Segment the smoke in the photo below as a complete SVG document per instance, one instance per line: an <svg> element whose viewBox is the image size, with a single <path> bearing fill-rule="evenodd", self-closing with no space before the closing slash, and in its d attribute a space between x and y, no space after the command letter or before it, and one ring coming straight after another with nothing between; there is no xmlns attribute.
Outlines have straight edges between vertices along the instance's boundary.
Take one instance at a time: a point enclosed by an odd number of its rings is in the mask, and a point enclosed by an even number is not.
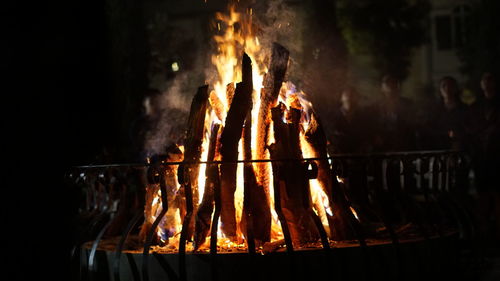
<svg viewBox="0 0 500 281"><path fill-rule="evenodd" d="M186 112L189 110L190 104L190 97L184 94L186 90L192 89L190 77L187 73L181 73L173 80L170 87L165 90L160 101L160 110L175 109L180 110Z"/></svg>
<svg viewBox="0 0 500 281"><path fill-rule="evenodd" d="M167 147L174 144L181 144L184 138L190 105L190 100L191 96L184 94L192 91L191 79L189 73L181 73L158 95L145 98L145 107L150 106L149 113L146 109L146 114L148 122L147 130L144 137L144 151L147 156L165 153Z"/></svg>
<svg viewBox="0 0 500 281"><path fill-rule="evenodd" d="M280 0L275 1L260 1L253 6L253 20L259 30L258 35L263 48L269 50L274 42L281 44L289 50L292 58L301 53L302 45L300 38L301 27L300 22L300 16L294 8Z"/></svg>
<svg viewBox="0 0 500 281"><path fill-rule="evenodd" d="M246 7L241 2L236 9L246 16L251 16L262 51L265 57L269 58L271 47L273 42L279 43L290 51L290 60L286 80L293 82L298 88L302 90L310 97L313 104L329 108L331 103L322 101L332 99L332 88L337 88L337 83L332 83L332 79L344 80L345 76L337 74L344 68L336 68L337 58L332 50L332 38L324 35L328 34L311 27L309 10L312 8L301 2L277 1L251 1ZM149 154L162 153L168 145L182 142L188 117L191 99L195 92L197 87L203 84L204 79L213 87L218 75L216 68L210 63L212 54L217 50L214 41L210 40L211 47L201 50L204 54L199 54L195 65L199 65L199 70L190 69L187 73L177 74L176 78L165 89L161 89L162 94L154 101L156 109L150 117L149 129L145 135L144 150ZM327 112L320 106L315 106L315 111ZM217 29L213 28L213 35L217 34ZM251 7L252 13L247 12ZM199 73L204 77L198 78Z"/></svg>
<svg viewBox="0 0 500 281"><path fill-rule="evenodd" d="M276 42L282 45L290 51L290 62L288 67L286 79L296 85L300 90L304 91L314 106L316 113L323 119L329 119L332 114L332 109L338 99L339 93L348 79L348 70L346 66L346 54L342 39L336 27L336 23L329 11L333 8L322 1L316 3L284 1L260 1L254 5L256 22L260 30L259 37L264 48L270 49L271 43Z"/></svg>

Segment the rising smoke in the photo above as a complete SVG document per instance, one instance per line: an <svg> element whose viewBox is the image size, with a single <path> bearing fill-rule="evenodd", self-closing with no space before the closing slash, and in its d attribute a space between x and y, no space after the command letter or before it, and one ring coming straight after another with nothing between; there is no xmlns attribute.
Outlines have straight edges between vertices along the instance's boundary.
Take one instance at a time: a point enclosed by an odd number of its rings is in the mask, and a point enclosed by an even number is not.
<svg viewBox="0 0 500 281"><path fill-rule="evenodd" d="M146 97L145 102L145 107L151 107L146 112L149 121L148 128L144 136L144 148L146 156L165 153L165 149L169 146L175 144L181 144L183 140L190 106L190 96L185 94L191 87L187 86L190 81L188 73L182 73L175 77L167 87L157 95Z"/></svg>
<svg viewBox="0 0 500 281"><path fill-rule="evenodd" d="M332 98L331 87L336 85L331 83L333 77L327 77L335 74L335 59L334 52L328 45L331 41L327 33L311 33L310 15L308 15L309 7L302 3L295 3L288 1L278 0L274 1L251 1L245 5L242 0L236 10L249 16L248 9L252 9L251 15L261 47L264 56L269 57L272 43L276 42L282 45L290 51L290 61L287 75L287 79L306 92L315 104L329 105L323 100ZM172 144L181 144L184 137L191 99L199 86L193 76L200 75L205 77L205 81L212 87L217 78L217 72L214 66L210 63L212 54L217 51L213 39L205 50L200 50L197 60L205 63L196 63L200 68L178 75L164 87L161 94L152 100L154 111L147 131L144 137L144 149L148 155L164 152L166 147ZM207 25L212 25L213 36L218 32L212 19ZM328 115L324 109L319 107L320 115ZM338 79L344 80L345 76Z"/></svg>

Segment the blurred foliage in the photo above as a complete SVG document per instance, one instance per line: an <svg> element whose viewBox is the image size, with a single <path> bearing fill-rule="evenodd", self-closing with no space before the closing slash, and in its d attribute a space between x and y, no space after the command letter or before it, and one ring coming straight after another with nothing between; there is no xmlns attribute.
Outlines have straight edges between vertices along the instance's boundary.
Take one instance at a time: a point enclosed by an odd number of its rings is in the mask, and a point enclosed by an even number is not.
<svg viewBox="0 0 500 281"><path fill-rule="evenodd" d="M497 15L500 10L500 1L496 0L479 0L471 3L471 8L467 19L466 32L466 39L464 45L458 49L458 55L462 62L461 71L468 79L466 87L475 92L479 92L480 79L483 72L490 72L494 74L498 82L500 75L499 69L500 63L500 17Z"/></svg>
<svg viewBox="0 0 500 281"><path fill-rule="evenodd" d="M427 38L426 18L430 10L429 0L359 0L355 1L349 0L337 0L337 15L342 34L346 41L350 55L368 54L372 57L375 69L381 74L390 73L402 79L408 76L411 60L412 50L425 42Z"/></svg>

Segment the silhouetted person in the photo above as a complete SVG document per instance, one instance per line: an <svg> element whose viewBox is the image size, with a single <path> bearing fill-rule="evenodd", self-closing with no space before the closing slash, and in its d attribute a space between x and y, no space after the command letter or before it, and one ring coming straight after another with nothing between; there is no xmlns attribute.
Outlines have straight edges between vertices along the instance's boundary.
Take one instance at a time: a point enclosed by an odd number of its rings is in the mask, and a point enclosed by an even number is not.
<svg viewBox="0 0 500 281"><path fill-rule="evenodd" d="M382 78L381 89L383 97L371 110L372 117L375 121L374 128L375 130L373 139L375 151L399 151L414 150L416 147L416 129L414 105L410 100L401 96L401 81L392 75L386 75Z"/></svg>
<svg viewBox="0 0 500 281"><path fill-rule="evenodd" d="M423 149L442 149L446 150L450 149L464 151L468 148L469 137L466 133L466 120L469 108L461 101L460 96L461 92L458 83L455 78L448 76L444 76L439 82L439 101L428 121L424 129L420 132L430 131L428 138L428 145ZM464 157L459 165L450 168L455 170L456 182L453 190L456 194L465 199L468 195L469 185L468 175L470 170L470 161L469 157Z"/></svg>
<svg viewBox="0 0 500 281"><path fill-rule="evenodd" d="M440 80L439 85L440 101L435 109L429 124L427 124L431 132L430 141L430 149L464 149L466 144L465 121L466 123L467 106L460 100L460 91L457 80L450 76L445 76Z"/></svg>
<svg viewBox="0 0 500 281"><path fill-rule="evenodd" d="M369 136L370 132L370 127L368 123L364 108L359 105L359 93L354 87L348 86L341 93L339 106L335 110L331 124L333 132L330 136L331 152L338 154L352 153L355 154L368 152L371 144ZM347 159L343 162L344 174L344 187L351 203L357 211L358 216L365 218L367 214L366 208L369 204L368 200L367 181L367 172L363 163L358 160Z"/></svg>
<svg viewBox="0 0 500 281"><path fill-rule="evenodd" d="M472 137L471 154L479 202L479 217L483 222L483 233L492 233L487 231L491 229L490 221L495 220L494 224L496 239L500 238L500 132L500 111L499 94L492 73L484 73L480 83L483 95L476 103L472 105L469 120L469 129Z"/></svg>
<svg viewBox="0 0 500 281"><path fill-rule="evenodd" d="M332 123L332 133L330 137L331 146L333 153L359 153L366 152L367 148L367 143L369 140L367 136L369 127L367 125L363 110L359 105L359 94L354 87L348 87L342 91L340 99L340 105L334 113Z"/></svg>

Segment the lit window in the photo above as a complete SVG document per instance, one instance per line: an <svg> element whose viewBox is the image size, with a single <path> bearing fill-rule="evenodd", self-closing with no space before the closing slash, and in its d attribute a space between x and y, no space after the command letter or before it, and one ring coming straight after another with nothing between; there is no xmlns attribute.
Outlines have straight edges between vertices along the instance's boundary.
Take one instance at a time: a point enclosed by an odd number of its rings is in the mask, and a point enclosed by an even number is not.
<svg viewBox="0 0 500 281"><path fill-rule="evenodd" d="M466 5L459 5L452 9L449 13L436 15L434 18L435 32L435 36L436 46L438 50L442 51L451 50L462 46L467 39L466 36L466 29L468 21L468 15L470 8Z"/></svg>

